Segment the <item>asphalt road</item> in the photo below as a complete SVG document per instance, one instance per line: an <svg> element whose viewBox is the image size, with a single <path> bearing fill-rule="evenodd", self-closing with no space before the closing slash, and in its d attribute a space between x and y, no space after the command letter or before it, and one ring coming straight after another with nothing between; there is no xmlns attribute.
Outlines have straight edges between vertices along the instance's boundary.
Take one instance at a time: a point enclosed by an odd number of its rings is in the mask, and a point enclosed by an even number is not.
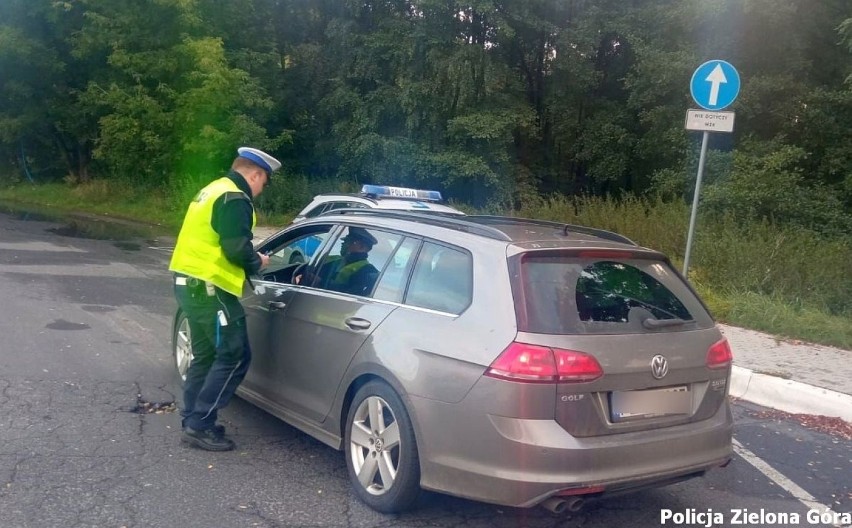
<svg viewBox="0 0 852 528"><path fill-rule="evenodd" d="M592 503L579 513L557 516L541 508L518 510L428 493L418 510L404 515L380 515L362 505L351 492L342 455L238 399L220 415L240 447L231 453L208 453L179 443L179 419L172 406L178 391L170 351L171 318L175 305L166 268L170 241L123 226L60 221L0 208L0 515L0 527L194 527L387 526L492 527L735 526L735 511L745 511L748 526L831 526L831 514L808 518L808 511L852 512L852 442L762 415L760 408L736 402L738 455L730 466L689 482Z"/></svg>

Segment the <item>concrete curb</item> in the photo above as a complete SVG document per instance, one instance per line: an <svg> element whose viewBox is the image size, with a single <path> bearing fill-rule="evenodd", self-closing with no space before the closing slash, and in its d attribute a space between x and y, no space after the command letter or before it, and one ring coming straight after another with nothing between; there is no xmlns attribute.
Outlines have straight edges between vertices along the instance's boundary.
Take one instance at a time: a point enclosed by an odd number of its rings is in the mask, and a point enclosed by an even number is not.
<svg viewBox="0 0 852 528"><path fill-rule="evenodd" d="M732 369L730 395L760 405L791 413L799 413L837 417L852 423L852 395L842 393L794 381L755 372L735 365Z"/></svg>

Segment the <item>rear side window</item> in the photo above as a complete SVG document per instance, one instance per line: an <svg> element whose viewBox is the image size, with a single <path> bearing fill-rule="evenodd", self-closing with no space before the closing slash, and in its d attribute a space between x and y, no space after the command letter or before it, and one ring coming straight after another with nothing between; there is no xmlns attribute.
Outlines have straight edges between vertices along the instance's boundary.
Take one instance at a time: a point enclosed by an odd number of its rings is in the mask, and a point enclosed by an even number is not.
<svg viewBox="0 0 852 528"><path fill-rule="evenodd" d="M304 215L307 218L312 218L329 211L334 210L348 208L368 208L363 204L358 202L342 201L333 201L329 202L323 203L313 208Z"/></svg>
<svg viewBox="0 0 852 528"><path fill-rule="evenodd" d="M690 289L666 263L658 260L628 259L623 261L586 259L555 254L548 256L528 256L521 259L521 285L522 312L519 323L523 330L536 333L555 334L632 333L654 331L663 328L673 330L712 326L712 319Z"/></svg>
<svg viewBox="0 0 852 528"><path fill-rule="evenodd" d="M387 264L385 269L380 278L373 296L376 299L397 302L402 302L406 283L411 267L415 259L413 257L420 242L416 239L410 238L406 238L396 249L392 257Z"/></svg>
<svg viewBox="0 0 852 528"><path fill-rule="evenodd" d="M458 314L465 310L472 300L472 260L470 255L464 251L437 244L425 242L418 256L404 304L450 313Z"/></svg>
<svg viewBox="0 0 852 528"><path fill-rule="evenodd" d="M321 203L310 210L303 215L307 218L312 218L317 216L325 210L329 203Z"/></svg>
<svg viewBox="0 0 852 528"><path fill-rule="evenodd" d="M332 202L323 212L334 210L352 208L367 208L367 206L358 202L340 201L336 202Z"/></svg>

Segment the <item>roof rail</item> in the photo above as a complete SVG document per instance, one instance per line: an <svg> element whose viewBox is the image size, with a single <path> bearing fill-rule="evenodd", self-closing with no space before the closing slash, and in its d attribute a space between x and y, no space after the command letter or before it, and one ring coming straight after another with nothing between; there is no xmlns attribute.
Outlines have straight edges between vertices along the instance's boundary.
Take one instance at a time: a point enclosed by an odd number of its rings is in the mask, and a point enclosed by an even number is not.
<svg viewBox="0 0 852 528"><path fill-rule="evenodd" d="M330 216L338 214L361 216L373 216L415 221L427 224L453 229L458 231L467 232L483 236L496 240L511 242L512 240L507 234L493 227L474 222L468 222L465 216L460 219L458 215L435 212L404 211L398 210L361 208L342 208L323 212L316 217Z"/></svg>
<svg viewBox="0 0 852 528"><path fill-rule="evenodd" d="M465 218L471 221L480 221L484 224L494 223L511 224L530 224L551 227L562 230L563 235L567 235L569 231L579 233L590 235L612 241L638 246L634 241L622 235L606 230L576 225L543 220L487 215L469 215Z"/></svg>
<svg viewBox="0 0 852 528"><path fill-rule="evenodd" d="M315 194L314 199L318 198L331 197L356 198L365 199L375 204L378 204L378 200L374 196L361 193L334 192L333 192L327 192L323 193Z"/></svg>

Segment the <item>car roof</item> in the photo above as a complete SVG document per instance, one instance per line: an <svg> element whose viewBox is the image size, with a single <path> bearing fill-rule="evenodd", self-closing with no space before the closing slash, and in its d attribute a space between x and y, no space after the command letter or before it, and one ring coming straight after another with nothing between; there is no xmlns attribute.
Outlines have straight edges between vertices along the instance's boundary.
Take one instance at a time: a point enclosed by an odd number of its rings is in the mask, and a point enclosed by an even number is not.
<svg viewBox="0 0 852 528"><path fill-rule="evenodd" d="M600 247L630 249L640 249L636 243L624 236L610 231L571 224L532 219L501 216L471 215L465 216L407 211L375 209L339 209L319 215L313 220L361 220L357 223L388 227L398 227L405 230L416 231L419 224L448 229L513 244L523 248L566 247L566 245L580 247Z"/></svg>
<svg viewBox="0 0 852 528"><path fill-rule="evenodd" d="M321 203L325 203L335 201L354 201L368 205L372 208L399 210L411 210L434 211L450 213L458 215L463 215L464 213L451 206L433 201L429 201L407 198L394 198L367 196L363 194L349 193L323 193L315 196L312 202L305 207L303 211L311 208Z"/></svg>
<svg viewBox="0 0 852 528"><path fill-rule="evenodd" d="M415 211L419 210L426 211L435 211L444 212L457 215L465 214L450 206L443 204L431 202L425 202L401 199L383 199L376 201L376 208L382 209L401 210L410 210Z"/></svg>

